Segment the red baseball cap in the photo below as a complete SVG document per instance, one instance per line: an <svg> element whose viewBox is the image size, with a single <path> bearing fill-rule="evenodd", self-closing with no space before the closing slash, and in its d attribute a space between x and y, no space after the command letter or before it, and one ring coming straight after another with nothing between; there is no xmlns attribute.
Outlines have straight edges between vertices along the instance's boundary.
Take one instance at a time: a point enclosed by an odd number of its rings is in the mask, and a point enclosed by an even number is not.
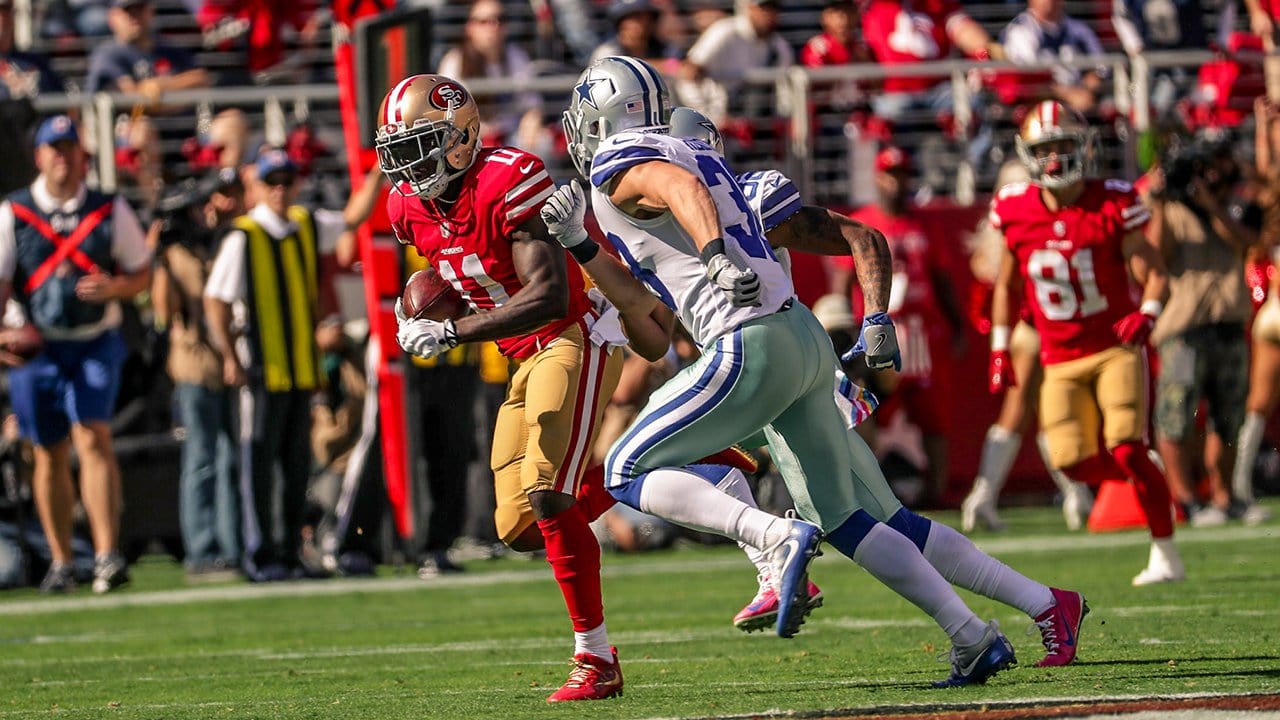
<svg viewBox="0 0 1280 720"><path fill-rule="evenodd" d="M875 167L877 172L886 172L899 169L908 171L911 167L911 159L904 150L895 146L887 146L880 150L875 159Z"/></svg>

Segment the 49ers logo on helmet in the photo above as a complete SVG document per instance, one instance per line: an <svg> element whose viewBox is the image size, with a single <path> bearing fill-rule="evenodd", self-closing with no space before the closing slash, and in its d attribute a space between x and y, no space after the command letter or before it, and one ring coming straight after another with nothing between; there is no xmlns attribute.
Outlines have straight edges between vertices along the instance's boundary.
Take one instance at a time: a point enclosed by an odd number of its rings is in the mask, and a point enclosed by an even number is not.
<svg viewBox="0 0 1280 720"><path fill-rule="evenodd" d="M433 87L428 97L430 103L435 107L446 111L451 107L460 107L465 104L468 99L468 93L460 84L448 80Z"/></svg>

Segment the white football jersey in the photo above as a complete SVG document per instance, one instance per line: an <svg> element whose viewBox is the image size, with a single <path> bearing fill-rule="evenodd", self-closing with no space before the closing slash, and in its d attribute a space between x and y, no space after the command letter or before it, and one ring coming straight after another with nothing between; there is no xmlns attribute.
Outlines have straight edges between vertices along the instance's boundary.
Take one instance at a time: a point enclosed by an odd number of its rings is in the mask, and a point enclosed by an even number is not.
<svg viewBox="0 0 1280 720"><path fill-rule="evenodd" d="M800 210L804 205L797 187L782 173L776 170L765 170L739 174L736 179L753 211L761 220L766 234ZM792 277L792 265L789 251L785 248L774 248L774 252L787 275Z"/></svg>
<svg viewBox="0 0 1280 720"><path fill-rule="evenodd" d="M605 138L594 156L591 170L592 206L599 225L636 277L677 314L699 346L706 347L718 337L750 320L775 313L795 294L791 281L769 244L762 224L720 155L703 141L658 134L627 131ZM733 307L728 294L713 285L708 279L696 245L670 212L651 219L634 218L617 209L602 190L617 174L633 166L658 159L685 168L703 180L717 204L727 255L738 268L751 268L761 280L760 307Z"/></svg>

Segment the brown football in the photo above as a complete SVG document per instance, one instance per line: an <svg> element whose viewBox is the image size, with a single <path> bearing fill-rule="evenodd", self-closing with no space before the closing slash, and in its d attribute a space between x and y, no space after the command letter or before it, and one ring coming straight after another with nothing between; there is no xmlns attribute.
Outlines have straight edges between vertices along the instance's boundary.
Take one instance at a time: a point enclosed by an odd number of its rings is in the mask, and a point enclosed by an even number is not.
<svg viewBox="0 0 1280 720"><path fill-rule="evenodd" d="M428 267L412 274L406 283L402 296L402 303L405 314L410 318L440 321L447 319L457 319L466 313L467 305L459 293L434 268Z"/></svg>
<svg viewBox="0 0 1280 720"><path fill-rule="evenodd" d="M34 325L25 324L20 326L0 330L0 348L26 361L38 355L44 349L44 343L42 335Z"/></svg>

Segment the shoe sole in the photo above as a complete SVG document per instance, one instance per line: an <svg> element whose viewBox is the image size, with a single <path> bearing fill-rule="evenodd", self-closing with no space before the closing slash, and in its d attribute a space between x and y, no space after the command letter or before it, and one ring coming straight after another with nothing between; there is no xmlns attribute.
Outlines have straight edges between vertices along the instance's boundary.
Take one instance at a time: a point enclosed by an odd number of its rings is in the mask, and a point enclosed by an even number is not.
<svg viewBox="0 0 1280 720"><path fill-rule="evenodd" d="M1005 637L1004 642L1009 652L1007 657L995 663L990 671L981 677L971 679L965 678L953 679L949 678L946 680L932 683L932 688L939 689L962 687L973 685L983 685L998 673L1007 670L1018 663L1011 644Z"/></svg>
<svg viewBox="0 0 1280 720"><path fill-rule="evenodd" d="M131 579L126 573L122 578L118 575L114 577L106 579L95 578L93 582L92 589L93 593L98 594L105 594L117 589L129 583Z"/></svg>
<svg viewBox="0 0 1280 720"><path fill-rule="evenodd" d="M605 696L593 698L579 698L554 700L550 698L546 699L547 704L557 705L562 703L569 702L596 701L623 697L624 693L624 689L620 688L617 691Z"/></svg>
<svg viewBox="0 0 1280 720"><path fill-rule="evenodd" d="M1177 583L1185 581L1185 576L1177 576L1173 577L1166 577L1158 579L1139 582L1135 579L1132 583L1132 587L1146 587L1156 585Z"/></svg>
<svg viewBox="0 0 1280 720"><path fill-rule="evenodd" d="M793 588L792 593L780 592L778 615L775 626L776 634L783 638L791 638L797 633L805 620L808 601L808 568L814 559L820 555L820 547L824 536L820 529L816 529L810 536L811 540L807 548L800 549L803 556L799 562L792 565L790 573L784 571L783 578L778 588L785 589L788 584ZM784 606L783 599L789 595L791 600ZM800 607L799 613L791 608Z"/></svg>
<svg viewBox="0 0 1280 720"><path fill-rule="evenodd" d="M762 631L777 624L777 611L757 615L734 622L734 626L748 634L758 631ZM806 618L814 610L823 606L823 595L810 596L808 605L803 614Z"/></svg>
<svg viewBox="0 0 1280 720"><path fill-rule="evenodd" d="M93 594L105 594L118 589L122 588L129 583L129 577L122 580L105 580L101 584L97 580L93 580Z"/></svg>

